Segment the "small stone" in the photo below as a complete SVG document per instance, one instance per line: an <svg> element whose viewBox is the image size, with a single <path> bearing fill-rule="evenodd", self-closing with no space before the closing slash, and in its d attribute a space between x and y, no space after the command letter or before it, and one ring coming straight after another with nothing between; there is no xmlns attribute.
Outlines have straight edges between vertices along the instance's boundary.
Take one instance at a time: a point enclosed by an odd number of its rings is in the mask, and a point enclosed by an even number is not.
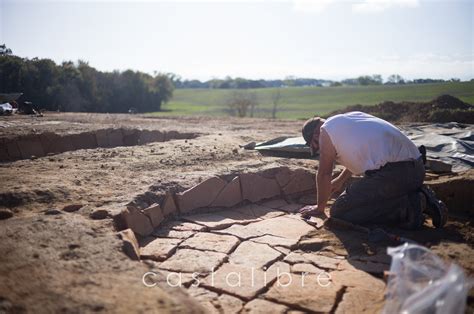
<svg viewBox="0 0 474 314"><path fill-rule="evenodd" d="M213 233L196 233L193 237L186 240L180 244L180 247L208 251L214 251L224 253L228 253L232 251L240 242L237 238L233 236L212 234Z"/></svg>
<svg viewBox="0 0 474 314"><path fill-rule="evenodd" d="M89 215L91 219L98 220L106 219L109 215L108 211L104 209L97 209L93 211Z"/></svg>
<svg viewBox="0 0 474 314"><path fill-rule="evenodd" d="M261 299L254 299L245 305L244 309L243 309L242 313L262 314L269 313L273 313L277 314L279 313L283 314L287 312L288 308L285 306L268 301Z"/></svg>
<svg viewBox="0 0 474 314"><path fill-rule="evenodd" d="M83 207L83 205L81 204L70 204L72 205L67 205L62 208L63 211L68 212L73 212L77 211Z"/></svg>
<svg viewBox="0 0 474 314"><path fill-rule="evenodd" d="M139 245L134 233L131 229L127 229L120 232L119 231L119 236L122 240L123 241L122 245L122 249L125 254L133 260L140 260Z"/></svg>
<svg viewBox="0 0 474 314"><path fill-rule="evenodd" d="M57 215L61 214L61 211L60 211L56 209L48 209L44 211L44 214L47 215Z"/></svg>
<svg viewBox="0 0 474 314"><path fill-rule="evenodd" d="M13 212L11 210L4 208L6 209L0 209L0 220L8 219L9 218L13 217Z"/></svg>

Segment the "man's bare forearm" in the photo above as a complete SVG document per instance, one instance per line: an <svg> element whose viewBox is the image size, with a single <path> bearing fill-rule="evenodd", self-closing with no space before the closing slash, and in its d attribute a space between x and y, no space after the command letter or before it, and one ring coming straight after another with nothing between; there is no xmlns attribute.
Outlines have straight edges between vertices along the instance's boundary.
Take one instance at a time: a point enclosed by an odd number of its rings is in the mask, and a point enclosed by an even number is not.
<svg viewBox="0 0 474 314"><path fill-rule="evenodd" d="M339 175L336 179L341 181L344 182L352 176L352 172L350 171L346 168L344 168L344 169Z"/></svg>
<svg viewBox="0 0 474 314"><path fill-rule="evenodd" d="M324 211L324 209L330 197L331 193L331 184L332 174L327 172L318 171L317 178L316 177L317 193L317 201L318 209L322 211Z"/></svg>

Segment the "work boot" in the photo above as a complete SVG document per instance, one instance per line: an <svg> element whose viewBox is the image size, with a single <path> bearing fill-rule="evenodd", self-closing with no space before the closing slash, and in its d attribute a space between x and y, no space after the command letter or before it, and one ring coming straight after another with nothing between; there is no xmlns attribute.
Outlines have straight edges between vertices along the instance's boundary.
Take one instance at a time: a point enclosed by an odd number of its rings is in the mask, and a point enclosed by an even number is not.
<svg viewBox="0 0 474 314"><path fill-rule="evenodd" d="M446 224L448 217L448 209L446 205L440 200L436 196L434 191L429 187L424 185L420 189L423 194L426 198L427 203L426 212L427 214L432 220L433 225L437 228L442 228Z"/></svg>
<svg viewBox="0 0 474 314"><path fill-rule="evenodd" d="M426 208L426 199L422 191L413 193L408 196L409 202L409 206L406 213L406 220L400 226L401 228L411 230L415 230L420 229L424 222L424 217L423 213Z"/></svg>

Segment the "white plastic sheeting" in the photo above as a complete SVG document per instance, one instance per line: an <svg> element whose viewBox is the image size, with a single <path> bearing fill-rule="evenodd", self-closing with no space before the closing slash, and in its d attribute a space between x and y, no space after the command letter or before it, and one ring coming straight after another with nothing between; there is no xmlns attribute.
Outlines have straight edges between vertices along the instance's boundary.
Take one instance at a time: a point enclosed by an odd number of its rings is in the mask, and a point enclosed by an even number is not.
<svg viewBox="0 0 474 314"><path fill-rule="evenodd" d="M400 126L400 129L418 146L424 145L427 150L427 157L438 160L453 166L452 171L461 171L471 169L474 165L474 126L470 125L455 123L446 123L444 124L416 124ZM280 137L256 145L255 149L266 155L300 158L311 158L310 151L302 137Z"/></svg>

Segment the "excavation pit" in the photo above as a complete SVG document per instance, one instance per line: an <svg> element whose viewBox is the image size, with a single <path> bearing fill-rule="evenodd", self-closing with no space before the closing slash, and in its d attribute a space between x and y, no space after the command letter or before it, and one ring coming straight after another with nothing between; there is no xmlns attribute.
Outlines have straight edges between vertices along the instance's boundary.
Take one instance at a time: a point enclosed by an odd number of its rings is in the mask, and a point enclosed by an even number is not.
<svg viewBox="0 0 474 314"><path fill-rule="evenodd" d="M303 200L313 197L314 174L306 170L279 167L256 173L246 173L210 178L188 189L178 188L158 195L148 192L136 198L115 220L121 231L125 252L132 258L147 263L151 273L143 278L145 285L165 285L182 287L209 312L220 312L257 311L262 308L267 312L284 312L292 310L322 312L330 312L347 310L376 312L382 309L385 285L382 274L389 269L390 259L386 252L386 245L368 243L366 235L352 230L336 230L325 226L322 219L313 217L310 221L302 219L297 211L304 206ZM368 293L372 301L369 309L364 301ZM318 297L308 297L307 289L318 293ZM351 308L355 304L362 308Z"/></svg>
<svg viewBox="0 0 474 314"><path fill-rule="evenodd" d="M51 132L47 132L36 134L29 134L16 137L11 137L0 138L0 162L4 162L41 157L58 154L69 151L73 151L83 149L108 148L123 146L130 146L143 145L154 142L163 142L181 139L194 139L200 135L196 133L186 133L175 131L166 131L123 128L108 128L99 130L70 134L58 134Z"/></svg>

